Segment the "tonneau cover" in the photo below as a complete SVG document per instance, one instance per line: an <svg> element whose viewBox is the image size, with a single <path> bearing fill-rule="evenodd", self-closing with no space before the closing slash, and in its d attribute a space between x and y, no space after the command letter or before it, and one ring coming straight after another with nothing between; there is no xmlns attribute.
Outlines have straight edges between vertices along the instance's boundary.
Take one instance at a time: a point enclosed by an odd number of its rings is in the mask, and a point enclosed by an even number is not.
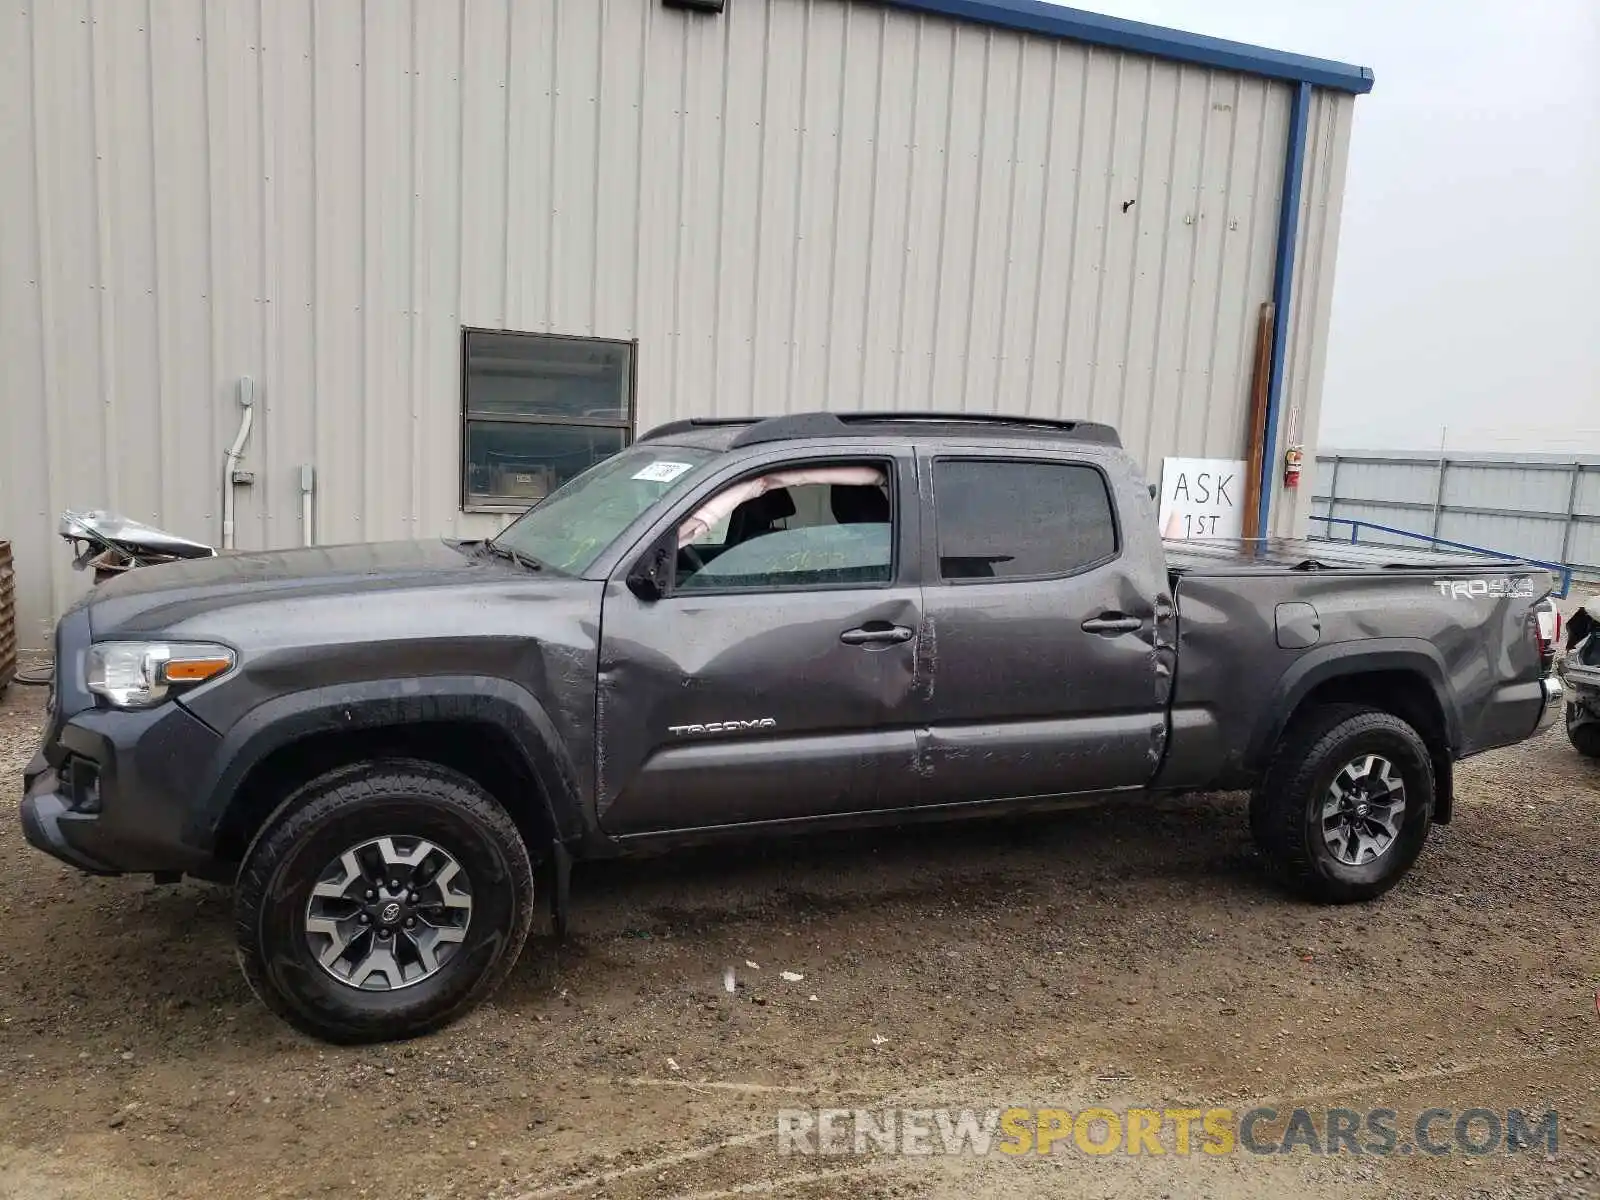
<svg viewBox="0 0 1600 1200"><path fill-rule="evenodd" d="M1197 541L1166 540L1164 544L1169 570L1178 574L1195 575L1220 574L1269 574L1292 570L1370 571L1479 571L1493 569L1508 571L1544 571L1515 558L1416 549L1336 541L1273 538L1253 540L1220 539Z"/></svg>

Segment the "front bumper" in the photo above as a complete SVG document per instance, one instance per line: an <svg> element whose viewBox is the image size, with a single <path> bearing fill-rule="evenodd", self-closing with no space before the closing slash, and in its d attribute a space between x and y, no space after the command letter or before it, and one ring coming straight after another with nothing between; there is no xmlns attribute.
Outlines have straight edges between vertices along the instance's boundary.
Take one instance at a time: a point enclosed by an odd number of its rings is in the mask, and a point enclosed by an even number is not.
<svg viewBox="0 0 1600 1200"><path fill-rule="evenodd" d="M61 776L46 765L42 753L36 755L25 776L25 795L20 807L20 818L25 839L32 846L88 873L106 875L119 873L116 868L97 860L77 844L85 840L93 842L94 816L73 811L70 800L64 797Z"/></svg>
<svg viewBox="0 0 1600 1200"><path fill-rule="evenodd" d="M151 711L129 712L87 708L66 717L53 713L41 748L25 769L20 821L28 844L81 870L96 874L183 872L213 878L219 873L207 847L191 843L194 782L219 743L218 735L179 705L173 702Z"/></svg>

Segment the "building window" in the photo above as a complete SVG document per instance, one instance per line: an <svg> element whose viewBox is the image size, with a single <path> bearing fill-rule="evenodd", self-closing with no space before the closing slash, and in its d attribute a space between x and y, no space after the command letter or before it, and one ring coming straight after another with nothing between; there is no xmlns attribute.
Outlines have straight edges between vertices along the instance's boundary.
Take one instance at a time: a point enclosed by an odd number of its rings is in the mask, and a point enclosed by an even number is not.
<svg viewBox="0 0 1600 1200"><path fill-rule="evenodd" d="M463 335L463 508L520 511L537 502L571 478L625 447L632 438L634 414L634 346L627 342L467 329Z"/></svg>

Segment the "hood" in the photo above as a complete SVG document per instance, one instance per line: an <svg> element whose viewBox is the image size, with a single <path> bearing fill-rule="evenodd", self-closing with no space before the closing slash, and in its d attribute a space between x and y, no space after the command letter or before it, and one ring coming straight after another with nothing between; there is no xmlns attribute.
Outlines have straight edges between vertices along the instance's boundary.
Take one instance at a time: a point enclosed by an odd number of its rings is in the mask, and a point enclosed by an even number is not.
<svg viewBox="0 0 1600 1200"><path fill-rule="evenodd" d="M228 554L134 569L95 587L89 597L90 620L94 638L165 632L201 616L240 606L323 596L371 597L432 587L504 580L523 571L498 558L473 552L473 544L437 539Z"/></svg>

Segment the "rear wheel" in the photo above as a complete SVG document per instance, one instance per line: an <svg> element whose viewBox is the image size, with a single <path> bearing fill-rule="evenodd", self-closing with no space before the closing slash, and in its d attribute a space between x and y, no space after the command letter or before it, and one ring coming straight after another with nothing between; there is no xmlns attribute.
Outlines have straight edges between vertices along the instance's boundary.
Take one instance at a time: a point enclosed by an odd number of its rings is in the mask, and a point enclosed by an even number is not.
<svg viewBox="0 0 1600 1200"><path fill-rule="evenodd" d="M337 1042L371 1042L412 1037L440 1027L474 1007L499 984L512 967L529 932L533 907L532 871L526 850L511 816L470 779L431 764L389 760L336 771L300 789L247 852L236 891L235 918L241 964L254 991L278 1014L307 1034Z"/></svg>
<svg viewBox="0 0 1600 1200"><path fill-rule="evenodd" d="M1579 753L1590 758L1600 758L1600 716L1591 713L1577 703L1569 701L1565 710L1566 731L1570 742Z"/></svg>
<svg viewBox="0 0 1600 1200"><path fill-rule="evenodd" d="M1273 874L1299 893L1322 903L1343 903L1374 898L1393 886L1418 858L1431 827L1436 785L1427 746L1413 727L1393 714L1361 705L1330 705L1310 710L1287 730L1251 803L1251 831Z"/></svg>

